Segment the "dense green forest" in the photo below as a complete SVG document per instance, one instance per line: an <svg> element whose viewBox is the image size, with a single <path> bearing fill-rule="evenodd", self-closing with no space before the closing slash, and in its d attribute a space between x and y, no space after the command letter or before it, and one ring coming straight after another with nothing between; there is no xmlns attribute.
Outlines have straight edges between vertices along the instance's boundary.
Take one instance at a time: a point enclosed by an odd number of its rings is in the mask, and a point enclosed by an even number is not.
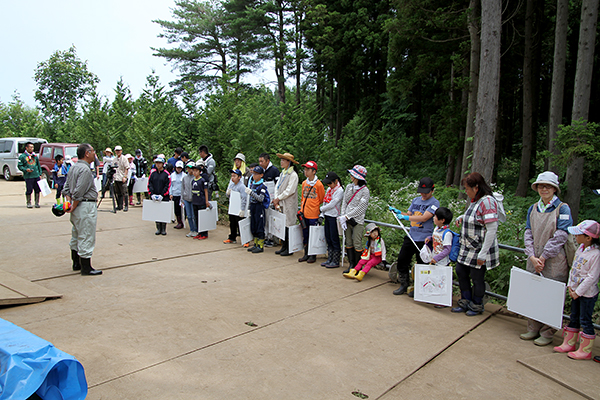
<svg viewBox="0 0 600 400"><path fill-rule="evenodd" d="M199 145L207 144L218 162L223 176L236 152L243 152L249 160L255 160L261 152L292 152L300 161L317 160L321 170L342 171L358 163L367 166L373 193L388 198L390 189L429 174L440 186L458 187L463 174L476 168L511 197L534 196L529 183L539 172L551 168L559 174L566 198L576 210L581 195L580 218L597 218L600 202L590 190L598 188L600 80L594 72L598 67L597 0L522 0L518 1L436 0L333 1L327 0L237 0L216 1L176 0L171 20L157 20L170 46L152 50L178 70L179 79L169 85L154 74L149 75L143 93L135 99L124 80L115 83L113 99L99 96L95 88L99 79L77 55L75 47L57 51L47 60L40 61L35 72L37 109L24 105L17 94L6 104L0 102L0 136L39 136L52 141L89 142L98 149L120 144L129 152L141 147L145 154L170 153L179 145L195 156ZM272 87L246 85L244 78L268 63L274 65L277 84ZM497 62L487 56L497 50Z"/></svg>

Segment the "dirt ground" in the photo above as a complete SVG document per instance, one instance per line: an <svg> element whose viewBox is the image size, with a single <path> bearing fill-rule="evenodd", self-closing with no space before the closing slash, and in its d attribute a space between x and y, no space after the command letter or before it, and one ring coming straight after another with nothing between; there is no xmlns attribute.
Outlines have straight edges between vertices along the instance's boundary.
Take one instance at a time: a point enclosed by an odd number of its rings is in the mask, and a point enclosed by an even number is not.
<svg viewBox="0 0 600 400"><path fill-rule="evenodd" d="M297 257L279 257L271 247L261 254L249 254L241 245L223 245L229 228L220 226L202 241L185 238L186 230L174 230L170 223L165 237L154 235L154 223L141 220L142 208L133 206L127 213L111 214L108 202L100 207L93 266L104 271L103 276L85 277L71 271L69 245L71 228L68 216L57 218L50 211L54 195L43 198L41 209L25 209L24 181L0 182L0 268L64 295L59 299L29 305L0 308L1 317L53 343L56 347L76 357L84 366L89 387L88 399L422 399L427 398L554 399L600 398L600 364L589 361L574 361L552 351L552 346L537 347L518 338L527 324L498 306L487 306L485 314L471 318L392 294L396 287L389 282L385 271L372 270L362 282L342 278L341 269L328 270L316 264L297 263ZM594 355L600 354L600 343L595 344Z"/></svg>

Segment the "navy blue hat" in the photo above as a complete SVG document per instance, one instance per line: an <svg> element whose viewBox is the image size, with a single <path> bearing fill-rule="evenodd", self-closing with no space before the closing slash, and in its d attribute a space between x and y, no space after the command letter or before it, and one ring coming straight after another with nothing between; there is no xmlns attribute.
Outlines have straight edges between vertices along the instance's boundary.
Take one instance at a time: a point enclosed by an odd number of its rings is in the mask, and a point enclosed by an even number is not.
<svg viewBox="0 0 600 400"><path fill-rule="evenodd" d="M261 166L255 166L252 171L255 173L262 174L264 174L265 171L264 170Z"/></svg>
<svg viewBox="0 0 600 400"><path fill-rule="evenodd" d="M243 175L240 169L230 169L229 171L230 173L234 173L238 175L238 176L242 176Z"/></svg>

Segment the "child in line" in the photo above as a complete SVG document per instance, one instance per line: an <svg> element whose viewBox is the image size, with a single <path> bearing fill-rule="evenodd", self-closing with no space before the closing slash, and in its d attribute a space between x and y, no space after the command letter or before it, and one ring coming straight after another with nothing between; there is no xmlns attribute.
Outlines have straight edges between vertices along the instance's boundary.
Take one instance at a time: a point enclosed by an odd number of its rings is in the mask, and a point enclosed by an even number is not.
<svg viewBox="0 0 600 400"><path fill-rule="evenodd" d="M400 287L393 292L394 295L401 295L407 292L409 285L409 271L412 258L414 254L418 264L424 264L417 249L412 242L413 239L419 249L423 247L425 238L433 234L433 223L432 219L436 210L439 206L439 201L433 196L435 188L433 180L429 177L425 177L420 180L417 192L421 195L413 200L406 214L397 209L390 207L391 211L395 212L399 219L409 221L411 226L409 233L412 238L405 236L401 249L398 256L397 265L400 283Z"/></svg>
<svg viewBox="0 0 600 400"><path fill-rule="evenodd" d="M298 261L312 263L316 262L316 255L309 256L308 253L309 226L317 224L320 212L320 207L323 201L325 194L324 186L317 176L317 163L313 161L309 161L303 165L306 179L302 184L301 211L305 224L302 224L303 230L304 255Z"/></svg>
<svg viewBox="0 0 600 400"><path fill-rule="evenodd" d="M64 200L62 197L62 191L65 183L68 170L67 166L64 163L64 157L59 154L55 156L55 164L52 171L53 179L53 186L56 190L56 204L62 204Z"/></svg>
<svg viewBox="0 0 600 400"><path fill-rule="evenodd" d="M226 193L227 197L231 196L232 191L240 193L241 201L241 210L238 215L229 214L230 226L230 232L229 237L222 243L229 244L235 244L238 233L238 227L239 221L245 217L246 204L247 200L247 196L242 178L244 173L239 169L230 169L231 177Z"/></svg>
<svg viewBox="0 0 600 400"><path fill-rule="evenodd" d="M381 237L380 228L374 223L369 223L366 228L366 232L364 236L368 237L366 246L355 268L351 269L348 273L343 274L346 278L355 279L361 282L364 277L371 269L372 267L377 265L386 259L386 249L384 240Z"/></svg>
<svg viewBox="0 0 600 400"><path fill-rule="evenodd" d="M334 172L329 172L321 182L329 187L324 195L323 204L320 208L321 214L324 218L325 222L325 237L327 242L328 260L320 265L328 268L338 268L340 265L341 249L337 222L337 218L340 214L342 201L344 196L344 191L341 186L339 176Z"/></svg>
<svg viewBox="0 0 600 400"><path fill-rule="evenodd" d="M148 192L151 199L155 202L168 201L169 197L170 183L169 173L164 169L165 159L159 155L154 160L155 168L151 173L148 180ZM167 223L161 222L156 222L157 232L156 230L155 235L166 235L166 229Z"/></svg>
<svg viewBox="0 0 600 400"><path fill-rule="evenodd" d="M203 159L197 161L193 169L194 178L191 185L192 198L193 212L195 224L199 229L198 211L211 207L209 202L208 189L208 182L204 173L205 169L205 163ZM194 239L203 240L208 238L208 231L203 231L198 233L198 235L194 237Z"/></svg>
<svg viewBox="0 0 600 400"><path fill-rule="evenodd" d="M189 224L190 231L185 237L194 237L198 235L196 223L194 217L194 212L192 202L192 193L191 188L192 182L194 178L193 170L195 166L195 162L189 161L186 166L187 170L187 174L183 177L182 182L182 203L185 209L185 214Z"/></svg>
<svg viewBox="0 0 600 400"><path fill-rule="evenodd" d="M433 234L425 239L425 245L432 244L432 258L429 264L433 264L441 266L448 266L450 262L449 256L452 248L453 235L449 228L449 226L453 218L453 214L451 210L445 207L441 207L436 210L433 218L433 222L436 228L434 229ZM447 308L443 305L434 305L435 308Z"/></svg>
<svg viewBox="0 0 600 400"><path fill-rule="evenodd" d="M595 338L595 332L592 319L593 310L598 297L598 283L600 276L600 224L592 220L586 220L574 227L569 227L568 232L576 236L576 241L580 245L575 254L570 274L567 288L572 300L570 322L563 332L564 338L562 345L554 347L554 351L567 354L569 358L583 360L591 359L591 353ZM576 348L578 341L580 343L578 351Z"/></svg>
<svg viewBox="0 0 600 400"><path fill-rule="evenodd" d="M254 238L254 246L247 249L247 251L254 253L260 253L264 251L265 231L265 210L270 206L270 197L266 186L263 180L264 170L260 165L253 168L253 176L249 187L245 188L245 192L250 198L250 205L251 231Z"/></svg>
<svg viewBox="0 0 600 400"><path fill-rule="evenodd" d="M436 210L433 218L433 222L436 227L433 232L433 234L425 239L425 245L432 241L432 253L433 257L430 263L442 266L448 266L450 261L449 257L452 247L453 235L449 230L449 226L453 218L453 214L451 210L445 207L441 207Z"/></svg>
<svg viewBox="0 0 600 400"><path fill-rule="evenodd" d="M170 174L171 184L171 200L173 201L174 213L177 221L177 225L173 229L183 229L184 227L182 216L181 196L182 194L182 181L185 175L183 171L184 167L183 161L179 160L175 164L175 168L174 172Z"/></svg>
<svg viewBox="0 0 600 400"><path fill-rule="evenodd" d="M133 163L134 157L130 154L128 154L124 157L126 157L129 163L129 169L127 175L128 181L127 185L129 197L129 206L133 206L134 205L133 200L133 187L136 181L136 177L134 172L135 170L135 164Z"/></svg>

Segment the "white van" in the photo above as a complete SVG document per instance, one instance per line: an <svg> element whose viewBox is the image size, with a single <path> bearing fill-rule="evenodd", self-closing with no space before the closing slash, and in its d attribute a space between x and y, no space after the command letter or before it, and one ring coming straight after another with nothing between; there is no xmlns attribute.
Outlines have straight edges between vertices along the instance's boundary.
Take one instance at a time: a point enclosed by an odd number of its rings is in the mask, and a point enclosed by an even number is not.
<svg viewBox="0 0 600 400"><path fill-rule="evenodd" d="M0 169L2 172L5 180L9 181L16 176L22 176L22 172L18 168L18 158L25 150L25 144L31 141L34 145L34 152L38 155L41 146L43 143L47 143L47 140L39 138L13 137L15 138L0 138Z"/></svg>

